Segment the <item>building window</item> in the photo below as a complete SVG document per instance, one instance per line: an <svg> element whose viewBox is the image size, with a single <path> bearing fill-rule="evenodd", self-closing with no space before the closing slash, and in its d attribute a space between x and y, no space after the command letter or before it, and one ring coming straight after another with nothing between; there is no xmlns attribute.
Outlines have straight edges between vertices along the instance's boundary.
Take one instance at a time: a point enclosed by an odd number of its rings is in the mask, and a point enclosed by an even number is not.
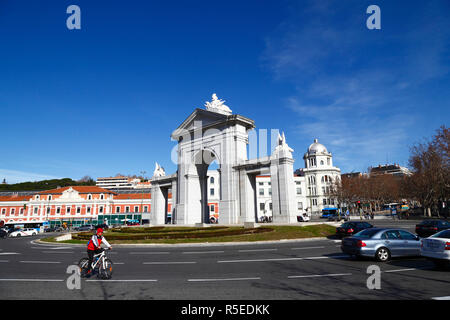
<svg viewBox="0 0 450 320"><path fill-rule="evenodd" d="M101 194L100 196L100 200L104 200L104 194Z"/></svg>
<svg viewBox="0 0 450 320"><path fill-rule="evenodd" d="M148 212L148 206L144 206L143 209L145 214L146 213Z"/></svg>
<svg viewBox="0 0 450 320"><path fill-rule="evenodd" d="M330 158L327 158L327 165L330 165Z"/></svg>
<svg viewBox="0 0 450 320"><path fill-rule="evenodd" d="M36 200L40 200L40 196L38 194L36 197Z"/></svg>
<svg viewBox="0 0 450 320"><path fill-rule="evenodd" d="M92 196L90 193L87 198L87 200L92 200Z"/></svg>
<svg viewBox="0 0 450 320"><path fill-rule="evenodd" d="M21 215L25 214L24 213L24 208L20 208L19 213Z"/></svg>
<svg viewBox="0 0 450 320"><path fill-rule="evenodd" d="M48 214L50 214L51 210L51 208L49 207L47 207L46 212Z"/></svg>
<svg viewBox="0 0 450 320"><path fill-rule="evenodd" d="M296 186L297 185L300 185L302 183L299 181L295 181Z"/></svg>
<svg viewBox="0 0 450 320"><path fill-rule="evenodd" d="M48 197L49 202L50 201L52 200L52 196L50 194Z"/></svg>
<svg viewBox="0 0 450 320"><path fill-rule="evenodd" d="M302 193L301 192L301 188L296 188L296 191L297 195L301 195Z"/></svg>
<svg viewBox="0 0 450 320"><path fill-rule="evenodd" d="M120 213L120 207L116 207L116 213Z"/></svg>
<svg viewBox="0 0 450 320"><path fill-rule="evenodd" d="M16 214L15 213L15 208L11 208L10 213L12 215Z"/></svg>
<svg viewBox="0 0 450 320"><path fill-rule="evenodd" d="M326 205L327 204L327 200L325 197L323 200L323 205Z"/></svg>
<svg viewBox="0 0 450 320"><path fill-rule="evenodd" d="M5 215L6 213L6 209L3 208L1 212L2 215Z"/></svg>
<svg viewBox="0 0 450 320"><path fill-rule="evenodd" d="M265 209L265 203L260 203L260 211L264 211Z"/></svg>
<svg viewBox="0 0 450 320"><path fill-rule="evenodd" d="M272 195L272 188L270 188L268 189L269 195Z"/></svg>
<svg viewBox="0 0 450 320"><path fill-rule="evenodd" d="M298 202L298 210L302 210L303 208L303 203L302 202Z"/></svg>
<svg viewBox="0 0 450 320"><path fill-rule="evenodd" d="M128 207L125 207L125 212L128 213L130 212L130 207L126 206Z"/></svg>
<svg viewBox="0 0 450 320"><path fill-rule="evenodd" d="M134 208L134 213L138 213L139 212L139 208L140 207L136 206Z"/></svg>
<svg viewBox="0 0 450 320"><path fill-rule="evenodd" d="M91 213L91 207L87 207L86 210L88 215L89 214Z"/></svg>
<svg viewBox="0 0 450 320"><path fill-rule="evenodd" d="M104 209L103 205L102 207L101 205L99 208L99 214L102 214Z"/></svg>
<svg viewBox="0 0 450 320"><path fill-rule="evenodd" d="M271 203L270 201L269 206L270 211L272 211L272 201Z"/></svg>
<svg viewBox="0 0 450 320"><path fill-rule="evenodd" d="M212 204L210 206L210 212L211 212L215 213L215 206L216 205Z"/></svg>
<svg viewBox="0 0 450 320"><path fill-rule="evenodd" d="M262 188L259 189L259 194L260 196L264 196L264 189Z"/></svg>
<svg viewBox="0 0 450 320"><path fill-rule="evenodd" d="M259 185L262 186L265 184L263 182L259 182Z"/></svg>
<svg viewBox="0 0 450 320"><path fill-rule="evenodd" d="M210 179L210 183L213 184L214 184L214 177L211 177Z"/></svg>
<svg viewBox="0 0 450 320"><path fill-rule="evenodd" d="M38 209L36 206L34 209L34 214L37 215L38 213Z"/></svg>
<svg viewBox="0 0 450 320"><path fill-rule="evenodd" d="M211 188L210 191L210 196L214 196L214 188Z"/></svg>
<svg viewBox="0 0 450 320"><path fill-rule="evenodd" d="M76 213L79 214L81 213L81 208L79 207L76 208Z"/></svg>
<svg viewBox="0 0 450 320"><path fill-rule="evenodd" d="M66 207L66 213L69 214L70 214L71 211L71 207Z"/></svg>
<svg viewBox="0 0 450 320"><path fill-rule="evenodd" d="M61 213L61 207L57 207L56 209L56 213L59 214Z"/></svg>

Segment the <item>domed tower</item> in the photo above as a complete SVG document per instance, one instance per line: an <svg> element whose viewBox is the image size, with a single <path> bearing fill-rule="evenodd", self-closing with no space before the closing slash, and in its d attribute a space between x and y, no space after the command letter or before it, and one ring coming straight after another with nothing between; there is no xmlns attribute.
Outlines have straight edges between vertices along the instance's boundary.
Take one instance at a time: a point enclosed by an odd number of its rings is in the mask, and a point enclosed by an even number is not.
<svg viewBox="0 0 450 320"><path fill-rule="evenodd" d="M333 167L332 160L332 154L328 152L325 146L318 142L318 139L314 139L314 143L311 144L308 149L303 158L305 162L305 169L313 168Z"/></svg>
<svg viewBox="0 0 450 320"><path fill-rule="evenodd" d="M305 181L307 189L307 194L309 211L316 215L321 213L321 209L329 207L333 207L338 204L332 195L332 188L337 179L340 179L340 169L333 166L332 155L323 144L319 143L318 139L314 139L314 142L309 147L303 158L305 162L305 169L303 170L305 174Z"/></svg>

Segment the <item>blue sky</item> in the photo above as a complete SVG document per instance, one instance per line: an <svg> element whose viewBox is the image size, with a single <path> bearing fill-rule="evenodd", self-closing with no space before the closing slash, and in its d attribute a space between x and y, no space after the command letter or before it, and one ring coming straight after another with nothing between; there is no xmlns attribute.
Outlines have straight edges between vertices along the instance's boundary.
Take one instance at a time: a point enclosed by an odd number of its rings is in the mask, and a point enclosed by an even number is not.
<svg viewBox="0 0 450 320"><path fill-rule="evenodd" d="M446 0L420 1L371 1L357 0L335 1L117 1L95 0L47 1L0 0L0 112L1 127L0 150L0 179L6 178L9 183L57 177L80 178L86 174L94 178L122 174L138 174L144 169L150 177L156 160L171 174L177 169L170 156L175 143L170 140L170 134L196 107L202 108L215 92L236 113L254 119L258 129L278 129L285 132L288 144L294 149L295 168L303 167L303 154L316 137L334 154L334 164L344 172L366 171L369 166L387 162L407 165L410 146L432 136L441 124L449 125L450 95L450 2ZM81 7L81 30L67 30L67 7L73 3ZM381 30L367 30L367 6L375 4L381 8Z"/></svg>

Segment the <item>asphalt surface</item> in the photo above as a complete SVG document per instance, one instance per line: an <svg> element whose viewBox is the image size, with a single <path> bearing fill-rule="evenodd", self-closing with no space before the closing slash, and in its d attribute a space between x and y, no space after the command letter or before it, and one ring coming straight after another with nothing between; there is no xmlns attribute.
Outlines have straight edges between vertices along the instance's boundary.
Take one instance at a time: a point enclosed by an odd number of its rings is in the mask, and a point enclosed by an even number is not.
<svg viewBox="0 0 450 320"><path fill-rule="evenodd" d="M340 240L326 239L293 242L285 241L257 244L234 244L174 246L150 246L116 247L107 254L114 264L113 279L101 280L94 276L80 281L80 288L69 289L74 283L72 274L67 272L68 267L77 263L86 253L84 246L38 244L34 241L41 236L31 237L0 239L0 299L80 299L84 300L101 299L210 300L326 300L333 299L356 300L415 299L426 300L450 296L450 271L437 270L432 263L420 257L394 259L387 263L380 263L369 259L355 260L342 253L340 247ZM367 288L367 267L375 265L381 269L381 288L373 290ZM389 227L398 226L413 232L416 221L381 221L371 221L376 227Z"/></svg>

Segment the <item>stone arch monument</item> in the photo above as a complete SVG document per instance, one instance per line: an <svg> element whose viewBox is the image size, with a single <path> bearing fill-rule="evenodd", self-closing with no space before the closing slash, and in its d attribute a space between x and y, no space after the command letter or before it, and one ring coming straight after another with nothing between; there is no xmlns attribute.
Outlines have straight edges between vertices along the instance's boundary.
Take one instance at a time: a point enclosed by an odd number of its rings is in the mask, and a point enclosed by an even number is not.
<svg viewBox="0 0 450 320"><path fill-rule="evenodd" d="M287 144L284 135L278 137L278 144L272 155L267 157L247 160L248 132L255 128L254 121L238 114L232 114L231 109L213 93L211 102L206 102L205 109L196 108L191 114L171 135L172 139L178 142L177 158L178 162L177 173L169 176L162 175L157 165L152 182L152 200L151 215L153 224L162 224L166 222L167 212L168 190L172 190L172 223L177 224L209 223L207 183L207 174L210 164L215 161L218 165L220 190L219 211L219 224L238 224L246 222L257 222L256 205L256 175L263 174L271 174L273 213L273 222L291 223L296 222L296 209L292 150Z"/></svg>

